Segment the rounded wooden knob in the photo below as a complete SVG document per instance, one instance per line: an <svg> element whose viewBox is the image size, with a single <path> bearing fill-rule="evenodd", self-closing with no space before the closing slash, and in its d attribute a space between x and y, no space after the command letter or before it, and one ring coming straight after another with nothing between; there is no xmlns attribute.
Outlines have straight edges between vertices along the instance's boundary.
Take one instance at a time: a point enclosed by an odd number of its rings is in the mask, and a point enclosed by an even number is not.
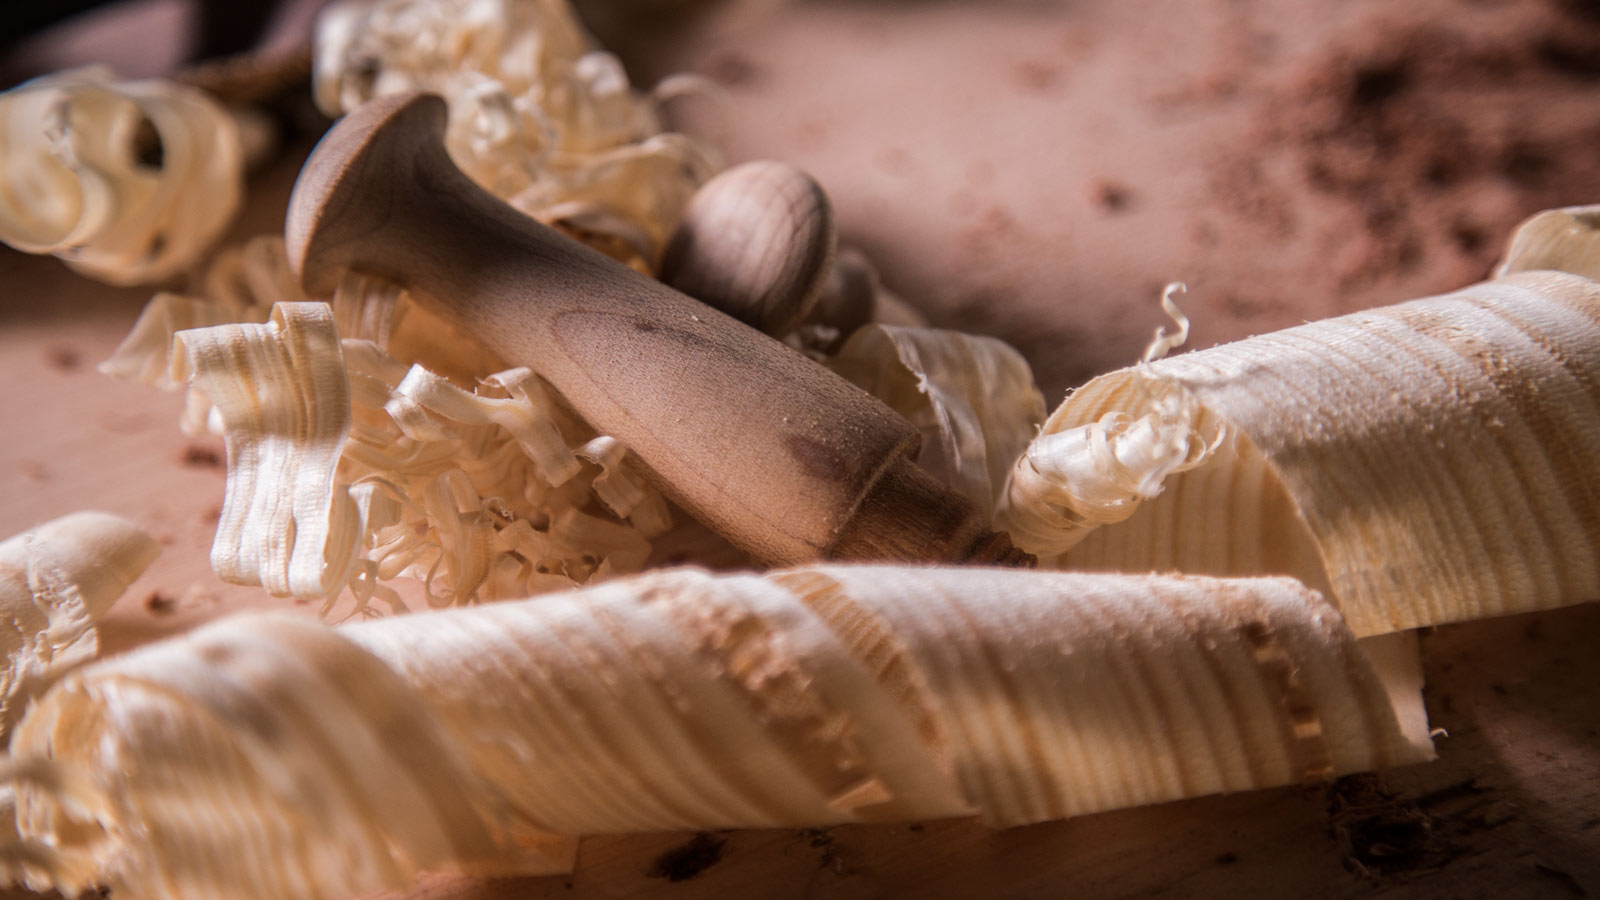
<svg viewBox="0 0 1600 900"><path fill-rule="evenodd" d="M879 289L877 272L863 254L853 248L845 247L837 252L830 274L810 316L810 321L834 329L835 336L823 349L830 353L837 352L854 332L874 319Z"/></svg>
<svg viewBox="0 0 1600 900"><path fill-rule="evenodd" d="M694 195L664 254L661 275L664 282L772 336L781 337L801 322L814 306L831 269L836 240L831 206L821 187L809 176L789 165L773 161L757 161L736 166L711 179Z"/></svg>
<svg viewBox="0 0 1600 900"><path fill-rule="evenodd" d="M441 99L426 95L400 95L376 99L352 112L325 136L297 179L286 223L288 256L310 294L328 296L346 270L387 277L501 358L533 367L589 425L627 444L661 490L686 510L757 559L779 566L823 558L921 561L1013 558L996 549L974 505L915 467L918 430L875 398L778 341L529 218L473 184L450 160L442 143L447 111ZM772 212L767 220L812 223L799 234L815 265L775 269L795 276L752 280L749 284L822 279L832 250L830 218ZM792 198L772 208L800 210L826 203L816 194L763 191L759 196ZM782 246L792 230L768 225L748 250Z"/></svg>

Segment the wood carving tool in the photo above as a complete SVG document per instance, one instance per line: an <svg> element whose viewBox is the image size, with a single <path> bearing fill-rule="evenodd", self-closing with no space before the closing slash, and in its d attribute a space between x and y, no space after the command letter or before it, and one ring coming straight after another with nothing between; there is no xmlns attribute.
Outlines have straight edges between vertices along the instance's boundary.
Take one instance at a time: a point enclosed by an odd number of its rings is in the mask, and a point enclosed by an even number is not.
<svg viewBox="0 0 1600 900"><path fill-rule="evenodd" d="M446 103L431 94L407 94L376 99L346 116L324 137L301 172L291 199L286 228L290 261L312 296L329 296L346 270L357 270L396 282L504 358L539 372L591 426L624 442L641 460L662 492L757 560L778 566L818 559L932 561L1032 565L1004 534L991 532L975 507L914 464L920 437L913 426L870 395L783 344L520 213L473 183L449 158L443 143Z"/></svg>

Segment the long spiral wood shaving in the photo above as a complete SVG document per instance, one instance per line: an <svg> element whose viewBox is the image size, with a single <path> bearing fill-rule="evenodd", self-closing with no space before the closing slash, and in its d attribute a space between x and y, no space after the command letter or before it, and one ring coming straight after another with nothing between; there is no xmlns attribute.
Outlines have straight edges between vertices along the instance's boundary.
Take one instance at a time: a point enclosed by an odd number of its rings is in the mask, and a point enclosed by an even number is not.
<svg viewBox="0 0 1600 900"><path fill-rule="evenodd" d="M1096 379L1072 395L1048 420L1041 436L1017 464L999 520L1019 545L1053 566L1109 570L1291 575L1326 591L1359 636L1600 599L1600 284L1569 273L1521 272L1448 294L1320 322L1135 367ZM1096 528L1095 515L1107 508L1124 521Z"/></svg>
<svg viewBox="0 0 1600 900"><path fill-rule="evenodd" d="M402 885L419 869L454 867L477 872L548 872L571 865L571 835L656 829L810 825L974 815L1000 827L1167 799L1289 783L1430 758L1416 672L1385 672L1324 600L1292 580L1096 575L1008 570L821 567L738 577L680 568L546 598L377 620L337 629L281 615L238 617L73 674L45 697L18 728L5 773L14 788L19 833L0 852L0 868L25 884L77 893L96 883L139 898L331 898Z"/></svg>

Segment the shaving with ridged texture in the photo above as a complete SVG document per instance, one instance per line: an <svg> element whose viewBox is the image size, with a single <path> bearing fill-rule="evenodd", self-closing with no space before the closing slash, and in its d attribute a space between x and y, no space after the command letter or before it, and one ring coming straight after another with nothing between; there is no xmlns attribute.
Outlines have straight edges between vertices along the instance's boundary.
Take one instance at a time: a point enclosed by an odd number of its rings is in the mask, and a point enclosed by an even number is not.
<svg viewBox="0 0 1600 900"><path fill-rule="evenodd" d="M509 432L525 454L535 463L541 477L552 485L559 485L578 473L580 464L563 439L550 414L550 401L531 372L525 368L498 374L493 383L509 392L516 389L521 396L499 399L478 395L457 386L419 366L412 366L385 408L406 435L414 440L443 440L449 434L438 426L440 420L475 426L497 425Z"/></svg>
<svg viewBox="0 0 1600 900"><path fill-rule="evenodd" d="M1595 600L1600 592L1600 402L1600 284L1575 275L1537 270L1519 273L1447 294L1293 328L1104 375L1075 392L1047 421L1042 436L1017 463L999 519L1020 547L1039 553L1043 564L1083 569L1291 575L1326 591L1359 636ZM1061 538L1072 527L1054 495L1064 489L1049 471L1093 466L1092 442L1067 461L1048 460L1051 443L1110 417L1149 419L1172 433L1216 427L1223 441L1199 466L1165 479L1160 493L1119 523Z"/></svg>
<svg viewBox="0 0 1600 900"><path fill-rule="evenodd" d="M5 661L0 677L0 742L4 741L30 701L64 673L95 658L100 648L95 623L161 551L156 541L128 520L107 513L87 511L62 516L0 543L0 612L7 624L0 632L0 651Z"/></svg>
<svg viewBox="0 0 1600 900"><path fill-rule="evenodd" d="M1187 341L1189 323L1172 298L1187 287L1181 283L1171 283L1162 291L1161 305L1177 327L1171 332L1158 328L1139 366L1131 371L1131 389L1140 399L1138 415L1119 409L1069 427L1046 428L1016 456L997 504L1015 539L1042 557L1059 556L1102 525L1123 521L1164 490L1169 476L1195 468L1207 459L1226 436L1222 426L1199 403L1154 378L1147 366Z"/></svg>
<svg viewBox="0 0 1600 900"><path fill-rule="evenodd" d="M268 320L273 302L308 300L289 271L282 237L260 236L222 250L215 256L200 280L204 290L197 296L159 291L143 308L132 329L110 356L97 367L105 375L169 391L185 387L173 376L173 339L179 331L238 323L260 324ZM184 434L222 433L222 424L212 416L213 407L203 390L190 390L179 425Z"/></svg>
<svg viewBox="0 0 1600 900"><path fill-rule="evenodd" d="M261 586L275 596L324 597L347 581L352 557L328 558L328 549L352 542L346 531L362 534L355 501L335 480L336 467L350 423L349 383L328 305L304 302L277 304L265 325L239 324L180 332L175 339L172 380L189 383L214 404L226 443L229 478L211 554L212 567L224 580Z"/></svg>
<svg viewBox="0 0 1600 900"><path fill-rule="evenodd" d="M647 483L636 467L629 464L626 446L610 436L598 436L574 451L579 457L600 467L602 472L593 479L592 487L597 497L616 515L631 520L645 538L652 538L664 533L671 527L671 519L665 501L658 492Z"/></svg>
<svg viewBox="0 0 1600 900"><path fill-rule="evenodd" d="M975 815L1001 827L1162 800L1298 782L1432 757L1415 689L1392 692L1332 606L1291 579L1119 576L1001 570L832 566L728 577L676 569L537 600L391 618L337 629L271 616L238 617L75 674L57 686L19 727L6 773L17 793L19 836L0 855L11 877L73 891L96 882L139 897L322 898L393 886L428 868L461 867L483 873L549 870L562 864L563 836L658 829L793 826Z"/></svg>
<svg viewBox="0 0 1600 900"><path fill-rule="evenodd" d="M289 266L282 235L262 235L219 250L198 280L197 294L157 293L145 307L130 332L99 369L104 374L165 390L184 387L170 378L172 339L179 331L225 324L265 322L275 303L310 301ZM453 378L472 380L506 368L490 353L412 304L408 295L393 284L353 272L342 279L330 302L341 338L372 341L385 353ZM221 433L220 425L209 417L211 408L200 391L189 391L190 403L180 424L185 434Z"/></svg>
<svg viewBox="0 0 1600 900"><path fill-rule="evenodd" d="M352 613L373 613L373 598L396 610L407 607L389 581L406 576L417 578L431 607L523 596L640 570L651 553L651 541L672 526L665 500L643 477L623 444L591 432L560 409L548 387L525 368L495 372L470 391L419 365L404 366L367 340L341 340L327 303L277 304L267 324L230 324L178 333L172 379L187 380L229 448L226 498L212 553L212 568L227 581L261 585L275 595L332 601L347 587L356 601Z"/></svg>
<svg viewBox="0 0 1600 900"><path fill-rule="evenodd" d="M238 209L243 187L243 154L238 126L225 110L199 90L163 80L123 81L102 67L50 74L0 94L0 240L28 253L54 253L83 274L115 284L151 283L177 274L200 261Z"/></svg>
<svg viewBox="0 0 1600 900"><path fill-rule="evenodd" d="M111 356L99 365L99 371L114 378L140 383L164 390L176 390L184 385L174 379L170 350L175 336L182 331L243 322L259 324L269 312L266 308L236 309L203 299L169 292L159 292L145 305L133 327ZM222 431L221 423L212 417L213 407L208 396L200 389L188 391L179 424L182 433L192 436Z"/></svg>

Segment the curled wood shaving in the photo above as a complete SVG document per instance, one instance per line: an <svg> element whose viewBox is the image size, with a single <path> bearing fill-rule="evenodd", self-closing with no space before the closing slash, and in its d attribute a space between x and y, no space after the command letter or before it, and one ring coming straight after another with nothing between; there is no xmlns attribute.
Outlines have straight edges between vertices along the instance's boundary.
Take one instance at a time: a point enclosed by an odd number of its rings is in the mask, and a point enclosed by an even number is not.
<svg viewBox="0 0 1600 900"><path fill-rule="evenodd" d="M646 538L664 534L671 526L670 515L662 498L627 461L627 447L616 439L608 436L598 436L576 450L577 455L601 468L592 485L597 497L618 516L631 519Z"/></svg>
<svg viewBox="0 0 1600 900"><path fill-rule="evenodd" d="M1019 545L1040 556L1059 556L1100 526L1125 521L1146 501L1162 494L1168 477L1194 468L1209 458L1225 434L1220 422L1192 399L1153 380L1143 372L1133 375L1129 408L1142 410L1138 416L1111 409L1091 422L1045 429L1017 458L1007 483L1000 521Z"/></svg>
<svg viewBox="0 0 1600 900"><path fill-rule="evenodd" d="M267 324L230 324L178 333L172 376L206 398L228 450L227 493L212 552L212 567L227 581L260 585L276 595L332 601L348 586L360 614L374 597L399 610L406 606L388 581L403 576L420 578L428 604L438 606L540 593L643 568L654 538L671 525L664 499L642 479L619 442L589 433L558 409L549 389L526 368L494 373L469 392L421 366L404 366L368 340L341 340L326 303L279 303Z"/></svg>
<svg viewBox="0 0 1600 900"><path fill-rule="evenodd" d="M324 597L349 579L351 555L330 557L329 550L339 545L360 547L361 522L347 491L336 491L335 470L350 423L349 384L328 305L308 302L277 305L265 325L237 324L181 332L176 336L172 380L189 383L215 406L226 444L229 474L225 498L211 553L211 566L225 581L260 585L276 596Z"/></svg>
<svg viewBox="0 0 1600 900"><path fill-rule="evenodd" d="M1518 226L1508 246L1505 258L1494 274L1502 276L1521 271L1550 270L1567 272L1600 281L1600 204L1548 210L1531 217Z"/></svg>
<svg viewBox="0 0 1600 900"><path fill-rule="evenodd" d="M1182 283L1172 283L1163 290L1160 304L1177 327L1171 333L1159 328L1130 379L1129 392L1137 398L1123 406L1142 410L1137 417L1117 408L1093 420L1067 427L1048 428L1018 453L1004 489L1002 517L1014 540L1037 555L1059 556L1100 526L1125 521L1145 502L1161 494L1168 477L1195 468L1208 459L1226 435L1221 423L1193 398L1153 377L1147 366L1187 341L1189 322L1173 301L1174 294L1187 289Z"/></svg>
<svg viewBox="0 0 1600 900"><path fill-rule="evenodd" d="M169 81L119 81L110 71L95 67L39 78L0 95L0 240L30 253L53 253L87 275L116 284L146 283L165 279L197 263L231 219L241 200L243 162L239 131L232 117L202 92Z"/></svg>
<svg viewBox="0 0 1600 900"><path fill-rule="evenodd" d="M1600 395L1600 284L1571 274L1527 271L1444 295L1289 329L1103 376L1077 391L1050 417L1039 440L1017 464L999 520L1020 546L1052 565L1126 571L1177 570L1215 574L1288 574L1327 591L1357 634L1366 635L1592 600L1600 591ZM1084 534L1056 495L1085 493L1070 476L1088 470L1096 487L1103 452L1092 438L1076 441L1073 456L1054 473L1038 463L1051 446L1110 417L1205 435L1214 424L1226 439L1188 471L1162 474L1162 492L1121 523Z"/></svg>
<svg viewBox="0 0 1600 900"><path fill-rule="evenodd" d="M134 741L105 740L76 758L22 755L5 766L17 831L0 852L7 881L75 896L108 883L119 893L152 898L338 898L404 885L418 866L538 874L571 861L571 847L514 845L504 837L502 803L471 776L456 739L441 733L413 691L376 658L355 652L339 635L291 618L258 617L228 620L249 627L226 635L202 629L198 654L178 641L140 651L131 670L112 662L106 678L61 685L66 706L35 707L31 734L139 734ZM139 782L140 790L102 794L112 768ZM99 712L79 721L71 707Z"/></svg>
<svg viewBox="0 0 1600 900"><path fill-rule="evenodd" d="M213 554L219 574L281 594L330 599L348 586L358 613L372 612L374 598L397 610L406 606L389 581L410 575L425 580L424 596L433 605L529 595L640 569L671 522L664 498L646 482L620 443L591 433L558 408L545 385L525 369L493 369L499 362L383 281L352 274L341 283L331 305L292 305L277 324L264 324L277 297L306 300L288 267L282 237L262 237L222 251L201 280L203 298L159 293L101 371L171 390L187 382L190 389L182 424L186 432L231 435L238 448ZM328 392L294 374L287 324L319 335L302 353L330 357L313 378L328 380ZM207 353L207 375L197 378L186 360L169 353L179 332L223 325L236 327L186 334L176 347L193 345ZM302 515L315 520L311 537L280 528ZM232 403L226 413L212 401L215 388ZM262 390L274 385L297 385L293 391Z"/></svg>
<svg viewBox="0 0 1600 900"><path fill-rule="evenodd" d="M523 368L497 374L488 383L507 392L505 399L479 395L456 386L419 366L413 366L397 387L391 400L384 407L406 436L419 441L437 441L449 439L448 422L472 426L499 426L510 434L547 484L559 485L578 473L579 463L561 435L552 416L552 401L530 369Z"/></svg>
<svg viewBox="0 0 1600 900"><path fill-rule="evenodd" d="M652 271L692 192L721 166L709 148L688 136L664 131L656 99L633 91L618 58L597 48L564 0L345 0L326 9L318 23L314 87L318 104L329 115L339 116L375 96L422 89L444 95L450 108L446 142L453 159L476 182L530 215L556 226L645 271Z"/></svg>
<svg viewBox="0 0 1600 900"><path fill-rule="evenodd" d="M61 517L0 543L0 613L7 623L0 631L0 651L6 662L0 674L0 744L9 736L10 729L33 698L71 668L92 660L98 654L97 620L161 552L156 541L125 519L102 512L80 512Z"/></svg>
<svg viewBox="0 0 1600 900"><path fill-rule="evenodd" d="M286 617L239 617L75 674L48 694L18 729L6 773L16 792L18 836L0 851L0 866L12 879L74 892L97 882L138 897L329 897L400 886L419 870L453 865L484 873L548 871L571 864L569 835L654 829L808 825L974 815L1000 827L1173 798L1296 782L1431 757L1415 679L1392 684L1326 601L1290 579L1111 576L1005 570L829 567L721 578L679 569L533 601L386 619L336 630Z"/></svg>
<svg viewBox="0 0 1600 900"><path fill-rule="evenodd" d="M303 301L307 299L289 269L282 237L262 236L221 250L209 265L201 280L202 297L163 292L155 295L142 311L133 328L99 370L109 376L174 391L184 385L171 377L173 337L181 331L224 324L265 322L275 301ZM213 420L211 403L203 391L191 390L179 425L185 434L222 433L221 423Z"/></svg>
<svg viewBox="0 0 1600 900"><path fill-rule="evenodd" d="M924 436L918 463L959 491L987 514L991 513L1015 459L1027 446L1045 416L1045 405L1026 360L1013 348L998 339L942 330L871 323L858 329L828 365L879 398L918 427Z"/></svg>

